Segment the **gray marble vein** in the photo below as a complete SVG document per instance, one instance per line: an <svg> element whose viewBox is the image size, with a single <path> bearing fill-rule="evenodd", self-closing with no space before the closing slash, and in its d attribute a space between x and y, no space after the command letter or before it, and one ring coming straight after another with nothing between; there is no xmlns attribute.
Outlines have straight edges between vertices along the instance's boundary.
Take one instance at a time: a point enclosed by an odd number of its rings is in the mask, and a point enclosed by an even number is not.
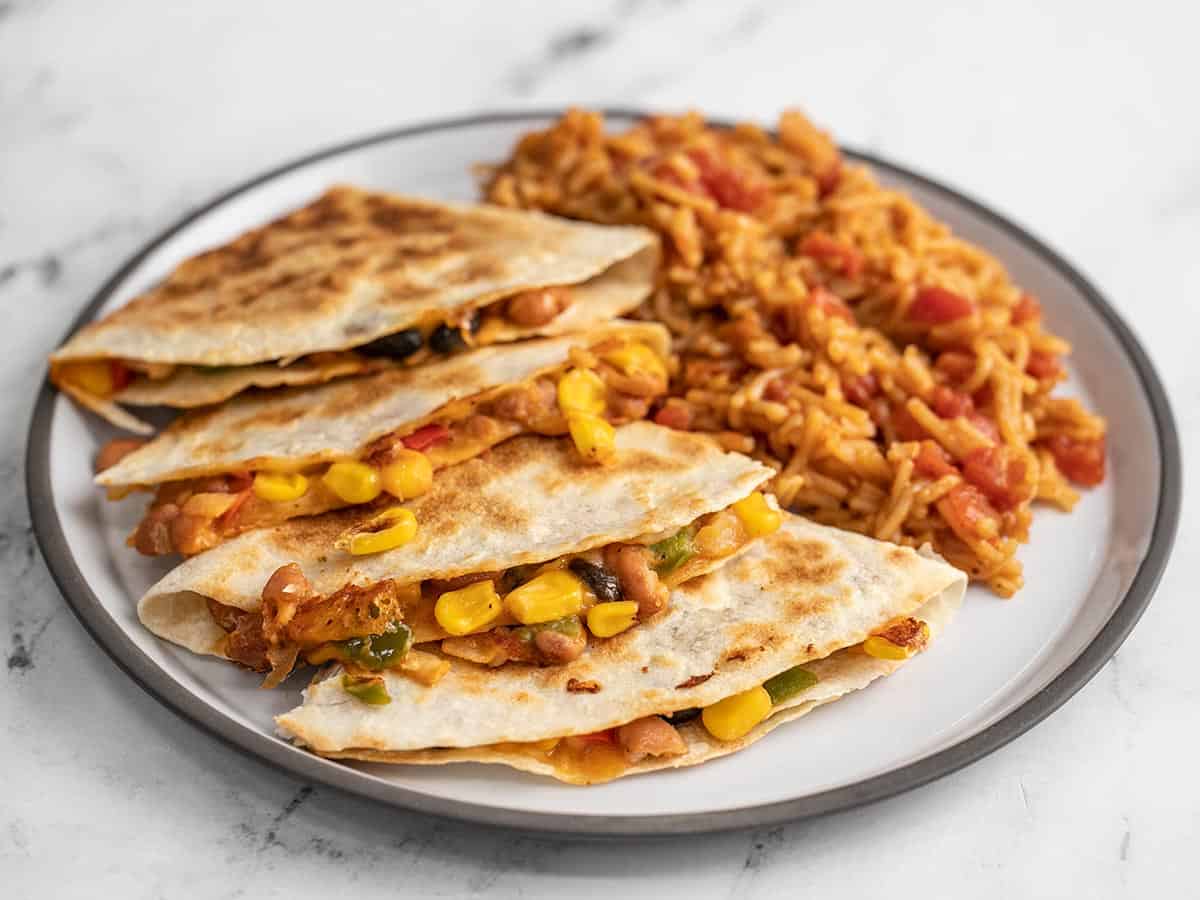
<svg viewBox="0 0 1200 900"><path fill-rule="evenodd" d="M1071 256L1112 295L1154 354L1177 406L1189 463L1200 440L1200 373L1194 350L1200 292L1200 117L1195 116L1195 8L1156 2L1128 5L1023 0L972 9L925 0L869 6L589 0L570 4L349 0L317 8L288 2L168 4L139 0L2 0L0 23L0 393L0 636L5 664L0 670L0 895L13 898L362 896L893 897L951 898L1184 896L1195 891L1189 864L1200 836L1199 691L1192 663L1200 485L1188 480L1178 552L1146 617L1107 669L1043 725L976 765L908 795L815 822L682 840L590 843L501 832L393 810L293 779L230 750L156 704L112 664L71 616L34 547L23 489L24 432L47 352L91 293L143 239L233 182L300 152L388 125L487 107L561 104L640 104L770 121L785 105L799 104L845 140L928 170L1013 213Z"/></svg>

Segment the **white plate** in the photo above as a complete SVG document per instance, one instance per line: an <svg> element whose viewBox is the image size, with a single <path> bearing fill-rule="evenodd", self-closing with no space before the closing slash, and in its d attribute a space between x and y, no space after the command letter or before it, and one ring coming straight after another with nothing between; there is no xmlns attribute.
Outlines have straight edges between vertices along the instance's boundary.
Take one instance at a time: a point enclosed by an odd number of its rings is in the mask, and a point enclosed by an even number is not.
<svg viewBox="0 0 1200 900"><path fill-rule="evenodd" d="M955 624L932 649L890 679L788 725L744 752L692 769L651 774L582 790L494 766L390 767L319 760L272 735L272 716L296 702L298 679L279 691L259 691L254 677L213 659L200 658L150 636L135 619L135 600L165 569L122 546L144 501L107 504L90 482L92 455L110 431L46 387L40 396L30 436L28 480L33 522L52 573L83 624L129 674L161 701L213 733L310 781L338 786L390 803L471 820L565 833L673 833L765 824L868 802L938 777L990 752L1035 724L1082 686L1118 647L1145 607L1169 553L1178 515L1180 458L1173 420L1161 385L1140 346L1105 301L1069 265L1015 225L947 188L878 160L868 159L883 180L908 192L959 233L997 254L1018 282L1042 299L1050 328L1074 344L1069 392L1109 419L1110 476L1101 488L1088 492L1071 515L1038 510L1031 544L1021 550L1028 585L1009 602L973 587ZM153 284L179 261L307 201L331 183L344 182L450 200L476 200L471 165L504 157L520 134L548 123L552 116L530 114L480 117L396 131L307 157L239 187L174 227L135 257L100 291L80 321L110 311ZM629 114L614 113L609 120L620 127Z"/></svg>

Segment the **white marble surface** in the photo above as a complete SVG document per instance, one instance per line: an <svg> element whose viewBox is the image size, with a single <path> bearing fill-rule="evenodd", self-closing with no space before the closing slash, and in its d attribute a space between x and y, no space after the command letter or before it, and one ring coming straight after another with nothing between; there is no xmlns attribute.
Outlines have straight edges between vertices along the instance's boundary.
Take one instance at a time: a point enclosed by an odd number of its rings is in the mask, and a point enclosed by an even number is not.
<svg viewBox="0 0 1200 900"><path fill-rule="evenodd" d="M1200 440L1200 367L1194 362L1200 288L1200 118L1196 114L1195 15L1171 4L1008 2L983 11L934 3L826 4L804 14L798 4L717 2L449 3L149 2L0 1L0 395L0 625L7 634L0 680L0 892L6 897L263 897L308 895L539 896L616 891L629 896L1119 897L1182 896L1196 890L1189 864L1200 838L1199 715L1195 673L1196 485L1190 480L1176 556L1148 613L1119 654L1093 682L1048 721L990 758L933 785L869 808L786 828L653 844L589 844L519 837L395 812L299 783L221 746L146 697L91 643L54 588L33 543L21 482L29 407L48 350L98 283L144 239L226 186L301 152L395 124L476 110L581 103L684 107L769 121L786 104L800 104L843 139L942 177L1024 222L1079 264L1116 302L1149 346L1172 393L1188 458Z"/></svg>

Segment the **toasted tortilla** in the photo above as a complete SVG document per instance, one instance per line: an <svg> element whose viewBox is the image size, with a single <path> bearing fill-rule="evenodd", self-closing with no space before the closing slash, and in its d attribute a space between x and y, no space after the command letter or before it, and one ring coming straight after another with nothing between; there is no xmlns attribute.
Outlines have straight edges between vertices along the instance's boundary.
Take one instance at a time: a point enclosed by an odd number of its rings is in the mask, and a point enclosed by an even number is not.
<svg viewBox="0 0 1200 900"><path fill-rule="evenodd" d="M109 405L164 406L187 409L220 403L249 389L322 384L338 378L395 367L391 361L352 353L305 356L297 360L228 367L210 371L195 367L181 367L165 379L138 379L109 399ZM603 325L635 307L645 295L653 276L656 253L640 252L592 279L574 287L572 305L544 326L523 328L498 318L487 329L486 340L489 345L510 343L531 337L543 337L585 332ZM438 366L441 360L427 364ZM130 416L128 421L141 422Z"/></svg>
<svg viewBox="0 0 1200 900"><path fill-rule="evenodd" d="M733 741L720 741L712 737L697 718L676 727L687 747L686 752L677 756L648 757L629 765L617 778L664 769L689 767L742 750L778 728L895 672L907 662L879 659L866 654L855 646L839 650L823 659L800 663L818 679L817 683L776 706L769 717L743 737ZM329 758L393 764L438 765L459 762L500 764L534 774L551 777L572 784L597 783L584 772L562 767L544 753L524 751L503 744L477 747L409 751L349 750L322 753ZM949 586L912 614L929 625L931 645L951 621L961 605L962 584Z"/></svg>
<svg viewBox="0 0 1200 900"><path fill-rule="evenodd" d="M607 729L647 716L704 706L755 686L790 667L824 659L839 650L861 643L874 631L894 619L908 616L944 593L956 604L965 589L965 575L947 564L913 550L822 526L789 514L783 527L716 571L676 588L667 612L607 641L592 641L582 657L565 665L543 668L510 664L494 670L453 659L448 674L431 687L390 672L382 674L392 700L387 706L369 706L344 693L339 676L318 681L305 691L303 705L275 719L282 733L320 753L471 748L511 742L525 743Z"/></svg>
<svg viewBox="0 0 1200 900"><path fill-rule="evenodd" d="M441 472L428 493L407 503L420 524L416 539L400 548L370 556L352 556L333 547L339 535L377 515L378 507L356 507L246 533L190 559L166 575L139 601L139 618L153 633L200 653L223 655L224 633L212 620L206 599L247 611L258 611L263 585L281 565L298 562L315 592L328 595L348 583L370 585L389 578L406 583L538 563L644 535L672 533L705 514L727 508L770 478L773 470L740 454L724 452L708 438L639 421L616 430L617 457L606 467L583 462L568 440L529 436L515 438L474 459Z"/></svg>
<svg viewBox="0 0 1200 900"><path fill-rule="evenodd" d="M456 319L526 290L551 286L579 286L573 305L545 326L525 327L495 321L488 327L487 343L582 329L634 309L650 291L658 258L658 240L651 231L639 227L595 225L491 206L447 204L338 186L305 207L182 263L158 286L100 320L86 325L51 356L51 378L63 387L62 363L106 359L194 366L246 366L359 347L385 335L448 318ZM177 371L152 388L143 378L112 397L82 397L78 386L70 394L121 426L144 430L117 402L191 406L211 401L220 385L226 397L266 378L262 370L204 385ZM316 365L297 372L315 383L328 379L330 370Z"/></svg>
<svg viewBox="0 0 1200 900"><path fill-rule="evenodd" d="M240 397L218 408L186 414L171 424L161 435L96 476L97 485L134 486L256 468L294 468L358 456L372 441L398 430L408 434L426 424L449 403L470 398L474 405L488 400L506 386L524 382L566 363L572 348L593 346L615 337L644 342L666 357L670 336L660 324L621 321L580 334L484 347L417 368L391 367L384 371L318 386Z"/></svg>

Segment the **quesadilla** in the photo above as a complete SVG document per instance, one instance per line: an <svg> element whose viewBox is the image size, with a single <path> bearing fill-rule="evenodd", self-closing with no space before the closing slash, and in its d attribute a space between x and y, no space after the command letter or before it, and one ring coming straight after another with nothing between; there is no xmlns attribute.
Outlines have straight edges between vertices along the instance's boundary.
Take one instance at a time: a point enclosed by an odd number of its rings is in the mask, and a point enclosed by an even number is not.
<svg viewBox="0 0 1200 900"><path fill-rule="evenodd" d="M965 590L966 576L945 563L912 550L821 526L788 514L781 529L759 541L718 570L675 588L668 611L641 627L589 646L576 660L555 668L505 667L495 671L454 658L444 676L430 686L388 671L364 672L351 662L332 667L305 691L303 705L275 719L281 733L322 755L379 762L433 764L468 761L495 762L582 785L661 768L692 765L741 749L782 724L890 673L929 644L955 613Z"/></svg>
<svg viewBox="0 0 1200 900"><path fill-rule="evenodd" d="M269 672L268 683L276 683L302 658L312 663L342 660L380 670L395 665L412 677L431 682L446 670L448 656L496 668L509 664L556 665L579 656L591 637L613 636L663 613L671 588L713 570L779 525L781 512L757 490L773 470L740 454L723 452L711 439L639 421L616 430L616 456L606 468L586 464L566 441L523 435L440 474L430 491L401 507L357 507L248 532L183 563L152 587L139 603L139 619L154 633L199 653L223 656L254 670ZM438 641L439 654L409 648Z"/></svg>
<svg viewBox="0 0 1200 900"><path fill-rule="evenodd" d="M101 453L97 485L121 491L157 486L155 499L128 542L145 555L196 554L245 531L373 500L383 493L408 501L430 487L434 472L473 457L519 434L572 435L580 449L598 457L614 426L644 417L653 401L667 390L669 335L660 324L619 321L578 334L480 348L417 368L396 368L316 386L238 397L217 408L186 413L145 446L120 438ZM571 425L582 416L587 428ZM591 412L573 410L591 403Z"/></svg>
<svg viewBox="0 0 1200 900"><path fill-rule="evenodd" d="M331 189L311 204L180 264L161 284L95 323L85 326L51 357L51 380L80 403L122 427L146 434L148 427L118 405L122 403L187 407L215 403L247 388L320 382L396 362L415 364L469 347L583 330L634 309L650 291L658 256L657 238L647 229L628 226L600 226L489 206L452 205L340 186Z"/></svg>

